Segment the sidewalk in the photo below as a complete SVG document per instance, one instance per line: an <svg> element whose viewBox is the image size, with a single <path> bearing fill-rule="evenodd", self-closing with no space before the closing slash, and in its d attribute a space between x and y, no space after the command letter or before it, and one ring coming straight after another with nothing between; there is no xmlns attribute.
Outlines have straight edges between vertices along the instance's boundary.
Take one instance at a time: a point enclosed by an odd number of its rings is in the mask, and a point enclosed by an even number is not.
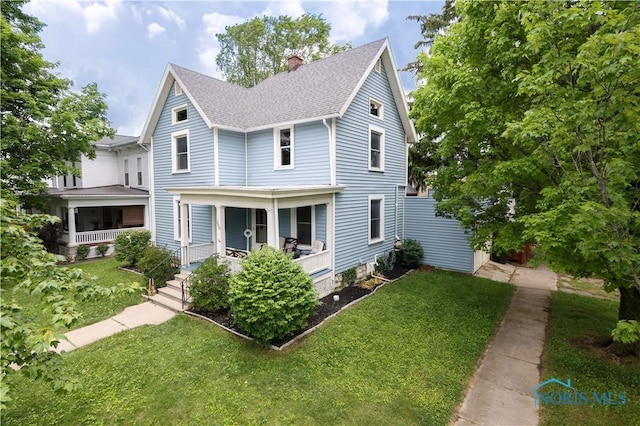
<svg viewBox="0 0 640 426"><path fill-rule="evenodd" d="M151 324L156 325L165 322L175 316L175 312L149 302L144 303L128 307L121 313L111 318L88 326L73 330L65 334L66 340L62 340L58 346L53 350L59 353L65 351L69 351L126 330L134 328L143 325Z"/></svg>
<svg viewBox="0 0 640 426"><path fill-rule="evenodd" d="M455 425L538 425L538 419L531 388L540 382L539 370L544 343L547 323L550 292L556 290L557 275L546 267L532 268L520 267L489 262L475 275L495 280L514 284L517 288L507 312L476 373L470 388L457 414Z"/></svg>

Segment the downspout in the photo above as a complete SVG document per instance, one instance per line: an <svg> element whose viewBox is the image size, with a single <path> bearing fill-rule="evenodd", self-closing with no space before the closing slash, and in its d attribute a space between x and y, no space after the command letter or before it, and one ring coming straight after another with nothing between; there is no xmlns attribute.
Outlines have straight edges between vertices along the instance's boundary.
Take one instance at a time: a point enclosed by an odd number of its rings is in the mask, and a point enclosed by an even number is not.
<svg viewBox="0 0 640 426"><path fill-rule="evenodd" d="M245 132L245 186L248 186L248 147L247 132Z"/></svg>
<svg viewBox="0 0 640 426"><path fill-rule="evenodd" d="M400 187L404 188L407 186L404 184L396 184L395 189L395 216L394 221L395 219L394 229L395 237L395 241L397 241L401 240L400 236L398 234L398 201L399 189ZM404 205L403 208L403 228L402 235L404 238Z"/></svg>
<svg viewBox="0 0 640 426"><path fill-rule="evenodd" d="M328 144L329 152L330 174L330 179L331 185L336 185L335 176L334 164L333 159L333 143L332 138L333 134L331 126L328 124L326 119L323 119L322 121L324 125L328 130Z"/></svg>

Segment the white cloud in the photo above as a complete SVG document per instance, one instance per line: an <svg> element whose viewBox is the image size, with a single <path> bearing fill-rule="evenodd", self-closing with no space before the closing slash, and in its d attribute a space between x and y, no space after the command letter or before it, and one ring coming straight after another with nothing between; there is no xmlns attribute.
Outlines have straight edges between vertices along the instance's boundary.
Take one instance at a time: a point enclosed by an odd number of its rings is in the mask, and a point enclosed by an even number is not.
<svg viewBox="0 0 640 426"><path fill-rule="evenodd" d="M205 26L204 34L199 37L196 49L200 63L202 64L208 75L221 79L223 74L216 68L215 59L220 51L220 46L215 34L224 32L226 26L231 26L245 21L245 19L239 16L225 15L217 13L212 13L203 15L202 19Z"/></svg>
<svg viewBox="0 0 640 426"><path fill-rule="evenodd" d="M117 12L121 5L121 0L106 0L104 4L100 3L92 3L84 8L83 13L86 23L86 28L88 33L93 34L97 33L101 28L105 21L112 20L116 20Z"/></svg>
<svg viewBox="0 0 640 426"><path fill-rule="evenodd" d="M141 9L140 9L134 5L133 4L130 8L132 14L136 22L137 22L140 24L144 23L143 22Z"/></svg>
<svg viewBox="0 0 640 426"><path fill-rule="evenodd" d="M183 29L185 28L186 24L185 20L173 11L160 6L158 6L157 9L161 16L162 16L169 21L175 23L178 28Z"/></svg>
<svg viewBox="0 0 640 426"><path fill-rule="evenodd" d="M24 6L24 10L27 14L31 14L39 16L57 14L64 15L70 12L78 14L82 14L82 8L78 1L60 0L33 0Z"/></svg>
<svg viewBox="0 0 640 426"><path fill-rule="evenodd" d="M260 16L264 15L268 16L272 16L287 15L292 17L297 18L304 14L305 12L300 0L290 0L288 1L277 1L269 3L263 12L260 13Z"/></svg>
<svg viewBox="0 0 640 426"><path fill-rule="evenodd" d="M377 27L385 23L389 19L388 0L371 0L369 1L354 1L336 2L330 3L331 7L323 11L323 15L331 25L331 41L336 42L341 42L350 41L363 35L369 26Z"/></svg>
<svg viewBox="0 0 640 426"><path fill-rule="evenodd" d="M152 23L148 25L147 26L147 34L149 39L152 39L166 31L166 29L159 24L155 22Z"/></svg>

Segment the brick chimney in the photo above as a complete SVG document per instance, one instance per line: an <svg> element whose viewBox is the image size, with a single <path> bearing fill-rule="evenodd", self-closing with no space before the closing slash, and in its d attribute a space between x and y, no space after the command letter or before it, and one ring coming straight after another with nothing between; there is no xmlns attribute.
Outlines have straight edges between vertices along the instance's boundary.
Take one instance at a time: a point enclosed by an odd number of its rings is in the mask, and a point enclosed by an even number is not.
<svg viewBox="0 0 640 426"><path fill-rule="evenodd" d="M288 71L293 71L303 64L303 59L296 55L294 55L288 58Z"/></svg>

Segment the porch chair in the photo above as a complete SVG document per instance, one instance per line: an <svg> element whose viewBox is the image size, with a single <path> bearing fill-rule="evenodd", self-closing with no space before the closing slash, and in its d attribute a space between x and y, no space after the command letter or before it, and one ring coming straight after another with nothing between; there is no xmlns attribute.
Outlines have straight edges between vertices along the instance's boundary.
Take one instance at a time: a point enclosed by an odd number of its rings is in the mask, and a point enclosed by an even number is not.
<svg viewBox="0 0 640 426"><path fill-rule="evenodd" d="M298 240L295 238L289 237L285 237L284 245L282 250L286 253L294 253L294 255L297 251Z"/></svg>
<svg viewBox="0 0 640 426"><path fill-rule="evenodd" d="M309 254L313 254L321 252L324 250L325 246L324 242L315 240L317 241L315 241L313 242L311 252L310 250Z"/></svg>

